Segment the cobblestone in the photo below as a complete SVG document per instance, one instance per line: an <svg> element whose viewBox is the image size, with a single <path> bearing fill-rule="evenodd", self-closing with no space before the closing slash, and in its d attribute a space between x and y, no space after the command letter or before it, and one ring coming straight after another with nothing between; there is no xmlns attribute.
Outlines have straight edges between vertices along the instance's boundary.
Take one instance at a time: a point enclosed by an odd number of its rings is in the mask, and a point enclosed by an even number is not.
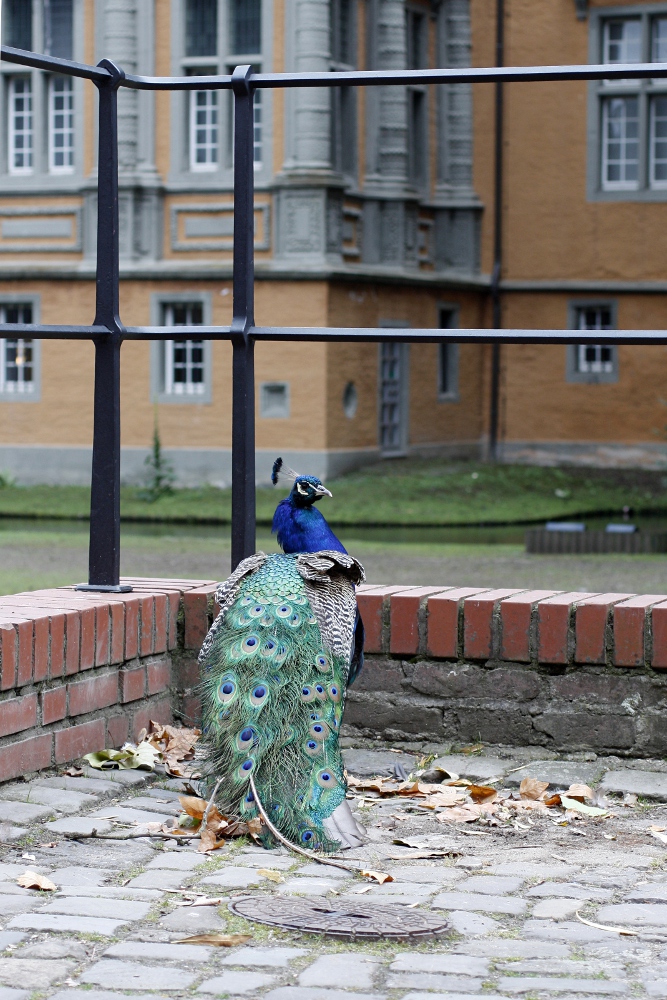
<svg viewBox="0 0 667 1000"><path fill-rule="evenodd" d="M64 979L74 967L74 962L33 959L11 958L0 958L0 983L4 985L16 984L18 982L24 987L31 990L43 990L49 987L54 981Z"/></svg>
<svg viewBox="0 0 667 1000"><path fill-rule="evenodd" d="M102 959L84 972L81 978L81 982L123 990L130 989L179 991L188 989L196 979L196 974L175 967L153 966L144 964L106 959Z"/></svg>
<svg viewBox="0 0 667 1000"><path fill-rule="evenodd" d="M442 909L479 911L483 912L519 915L526 911L526 902L521 899L478 893L446 892L438 895L433 901L433 906Z"/></svg>
<svg viewBox="0 0 667 1000"><path fill-rule="evenodd" d="M337 987L369 988L373 986L378 959L371 956L354 953L339 953L320 957L299 975L299 984L303 986L316 986L327 987L334 983Z"/></svg>
<svg viewBox="0 0 667 1000"><path fill-rule="evenodd" d="M0 791L0 799L48 806L62 813L71 813L76 812L99 801L99 797L81 792L45 787L36 782L27 785L22 789L14 788L4 791Z"/></svg>
<svg viewBox="0 0 667 1000"><path fill-rule="evenodd" d="M581 979L535 976L537 977L501 977L499 984L500 989L509 993L520 993L540 991L574 994L578 993L587 994L618 994L628 992L628 984L618 981L608 981L597 979Z"/></svg>
<svg viewBox="0 0 667 1000"><path fill-rule="evenodd" d="M54 815L54 811L53 807L26 803L21 801L0 801L0 821L15 824L33 823Z"/></svg>
<svg viewBox="0 0 667 1000"><path fill-rule="evenodd" d="M198 987L198 992L228 995L232 993L242 994L254 991L261 987L271 985L275 980L274 976L259 972L227 970L219 976L205 981Z"/></svg>

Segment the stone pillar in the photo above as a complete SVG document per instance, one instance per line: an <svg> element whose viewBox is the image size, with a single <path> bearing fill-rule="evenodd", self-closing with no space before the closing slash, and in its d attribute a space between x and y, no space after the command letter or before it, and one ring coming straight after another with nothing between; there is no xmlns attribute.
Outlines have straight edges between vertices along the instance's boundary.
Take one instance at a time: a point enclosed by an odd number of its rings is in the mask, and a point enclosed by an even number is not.
<svg viewBox="0 0 667 1000"><path fill-rule="evenodd" d="M401 86L380 87L378 105L376 172L385 183L399 189L406 185L408 176L408 129L406 88ZM407 65L405 0L379 0L378 7L376 57L376 68L381 70L404 69Z"/></svg>
<svg viewBox="0 0 667 1000"><path fill-rule="evenodd" d="M305 88L293 92L293 132L291 154L288 160L288 168L304 170L329 170L331 166L330 132L331 128L331 100L328 88ZM294 8L294 71L299 72L328 72L330 68L330 9L329 0L296 0Z"/></svg>
<svg viewBox="0 0 667 1000"><path fill-rule="evenodd" d="M104 18L103 33L103 50L105 56L118 64L128 73L136 73L137 68L138 0L106 0L102 7L98 6L98 12L102 9ZM132 173L136 170L138 155L138 100L139 92L126 88L120 88L118 95L118 129L119 173ZM141 0L143 4L151 0Z"/></svg>

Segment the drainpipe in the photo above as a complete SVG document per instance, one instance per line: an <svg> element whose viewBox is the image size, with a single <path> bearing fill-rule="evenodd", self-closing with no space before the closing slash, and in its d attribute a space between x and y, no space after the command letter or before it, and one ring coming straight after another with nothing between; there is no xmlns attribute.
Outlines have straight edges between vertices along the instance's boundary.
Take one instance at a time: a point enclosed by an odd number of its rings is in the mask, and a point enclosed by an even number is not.
<svg viewBox="0 0 667 1000"><path fill-rule="evenodd" d="M503 83L498 80L495 84L494 214L493 268L491 286L492 310L492 329L501 329L502 325L500 284L502 265L502 251L503 141ZM490 408L489 437L489 459L496 462L498 456L500 375L501 361L501 345L493 342L492 348ZM504 66L504 0L496 0L496 66L500 67Z"/></svg>

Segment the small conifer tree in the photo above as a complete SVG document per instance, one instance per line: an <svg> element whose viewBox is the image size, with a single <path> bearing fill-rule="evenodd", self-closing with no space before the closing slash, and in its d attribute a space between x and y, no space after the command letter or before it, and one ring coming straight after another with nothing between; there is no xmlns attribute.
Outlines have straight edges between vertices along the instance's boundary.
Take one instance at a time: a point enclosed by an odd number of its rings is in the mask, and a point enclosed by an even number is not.
<svg viewBox="0 0 667 1000"><path fill-rule="evenodd" d="M150 503L155 502L164 496L172 494L175 480L175 472L171 463L165 459L162 449L159 427L157 403L154 407L154 422L152 446L150 454L145 459L145 464L147 471L147 486L141 493L141 498Z"/></svg>

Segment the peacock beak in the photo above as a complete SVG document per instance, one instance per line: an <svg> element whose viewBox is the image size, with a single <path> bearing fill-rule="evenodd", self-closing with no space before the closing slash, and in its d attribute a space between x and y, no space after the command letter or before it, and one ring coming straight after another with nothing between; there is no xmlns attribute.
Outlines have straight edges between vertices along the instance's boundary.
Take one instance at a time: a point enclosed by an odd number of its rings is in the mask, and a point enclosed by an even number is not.
<svg viewBox="0 0 667 1000"><path fill-rule="evenodd" d="M327 495L332 498L331 492L321 484L315 487L316 494L319 496Z"/></svg>

